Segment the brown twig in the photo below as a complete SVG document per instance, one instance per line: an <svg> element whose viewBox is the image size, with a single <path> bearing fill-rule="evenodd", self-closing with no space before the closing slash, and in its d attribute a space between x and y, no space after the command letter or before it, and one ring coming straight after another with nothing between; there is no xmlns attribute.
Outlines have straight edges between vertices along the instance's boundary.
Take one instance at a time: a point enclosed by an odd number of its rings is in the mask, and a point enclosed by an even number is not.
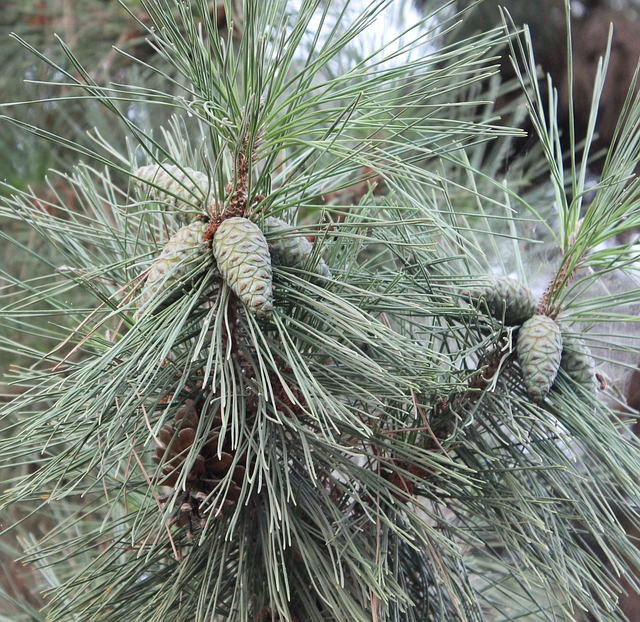
<svg viewBox="0 0 640 622"><path fill-rule="evenodd" d="M251 148L251 157L247 158L245 154L248 144L248 137L245 133L242 143L242 147L237 154L234 166L233 180L227 183L225 190L230 197L226 206L222 211L215 200L207 207L210 219L204 238L205 242L211 242L219 226L224 220L235 217L247 217L255 206L264 199L264 195L256 194L249 201L249 175L251 163L255 155L259 140L259 134L255 139Z"/></svg>
<svg viewBox="0 0 640 622"><path fill-rule="evenodd" d="M558 315L560 311L551 301L555 298L562 284L567 280L573 279L573 267L571 274L569 274L569 255L565 254L561 266L553 280L550 281L537 307L537 313L555 319Z"/></svg>

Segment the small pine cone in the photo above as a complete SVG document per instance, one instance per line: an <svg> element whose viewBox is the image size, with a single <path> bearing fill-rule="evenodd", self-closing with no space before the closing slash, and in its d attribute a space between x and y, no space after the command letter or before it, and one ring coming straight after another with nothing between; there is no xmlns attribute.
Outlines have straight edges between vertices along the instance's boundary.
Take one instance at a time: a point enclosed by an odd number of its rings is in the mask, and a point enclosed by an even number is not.
<svg viewBox="0 0 640 622"><path fill-rule="evenodd" d="M134 180L140 185L146 182L149 188L148 195L151 200L160 202L172 208L186 216L195 215L202 212L209 204L210 184L208 175L190 168L167 164L161 165L155 163L138 168L133 174L140 179Z"/></svg>
<svg viewBox="0 0 640 622"><path fill-rule="evenodd" d="M157 309L164 308L179 296L183 288L191 283L196 276L210 265L212 258L203 239L208 225L198 220L179 229L166 244L160 255L149 268L143 290L139 298L136 319L140 317L143 312L152 302L160 297L159 304L153 308Z"/></svg>
<svg viewBox="0 0 640 622"><path fill-rule="evenodd" d="M554 382L560 365L562 350L562 337L559 325L554 320L547 316L537 314L524 322L518 333L516 350L521 368L525 386L532 400L539 403L545 398Z"/></svg>
<svg viewBox="0 0 640 622"><path fill-rule="evenodd" d="M532 317L536 310L536 304L532 292L523 284L518 281L509 277L500 276L491 278L479 286L463 292L463 296L475 305L483 301L492 317L502 320L504 318L505 325L519 325Z"/></svg>
<svg viewBox="0 0 640 622"><path fill-rule="evenodd" d="M271 241L271 256L275 264L296 268L313 268L314 273L331 280L331 272L324 260L320 257L316 258L315 266L311 266L309 262L313 252L313 244L303 236L289 234L294 229L279 218L273 217L267 217L264 223L264 231L266 236L275 238Z"/></svg>
<svg viewBox="0 0 640 622"><path fill-rule="evenodd" d="M234 217L223 221L217 229L213 239L213 256L226 283L256 317L266 319L270 318L273 308L273 294L271 260L268 245L263 233L256 224L246 218Z"/></svg>
<svg viewBox="0 0 640 622"><path fill-rule="evenodd" d="M246 468L240 464L234 464L235 452L226 441L219 448L219 436L220 422L216 422L199 451L186 477L187 491L174 522L180 526L193 517L199 519L205 506L205 498L220 485L231 471L231 475L224 493L217 501L221 510L234 506L241 495L242 488L246 475ZM166 424L159 432L157 446L152 457L155 464L162 464L160 485L174 487L182 473L182 467L196 438L199 416L193 400L187 400L176 415L176 424Z"/></svg>
<svg viewBox="0 0 640 622"><path fill-rule="evenodd" d="M563 348L560 366L568 375L571 379L591 393L595 394L597 390L596 383L596 374L595 363L588 347L582 339L573 335L563 334Z"/></svg>
<svg viewBox="0 0 640 622"><path fill-rule="evenodd" d="M381 472L382 477L394 486L388 491L397 499L403 502L407 502L415 493L415 483L406 477L402 472L385 469ZM399 463L398 465L399 469L407 469L407 463Z"/></svg>

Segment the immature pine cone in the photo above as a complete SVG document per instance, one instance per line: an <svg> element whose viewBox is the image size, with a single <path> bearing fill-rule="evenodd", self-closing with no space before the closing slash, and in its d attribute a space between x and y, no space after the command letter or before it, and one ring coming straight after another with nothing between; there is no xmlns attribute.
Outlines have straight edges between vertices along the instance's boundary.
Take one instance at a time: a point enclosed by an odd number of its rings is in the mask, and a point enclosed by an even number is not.
<svg viewBox="0 0 640 622"><path fill-rule="evenodd" d="M550 317L538 314L525 321L518 333L516 351L520 363L525 386L532 400L536 402L542 401L548 393L556 377L560 365L562 350L562 338L559 325Z"/></svg>
<svg viewBox="0 0 640 622"><path fill-rule="evenodd" d="M198 220L179 229L166 244L160 255L149 268L144 286L140 296L138 310L135 316L140 317L143 312L153 301L158 300L159 304L153 310L164 308L179 296L183 288L189 285L197 275L207 268L211 264L212 258L203 239L208 225Z"/></svg>
<svg viewBox="0 0 640 622"><path fill-rule="evenodd" d="M303 269L311 269L317 274L331 280L331 272L324 260L320 257L316 257L314 261L315 265L310 263L313 253L313 244L303 236L297 235L291 235L293 228L281 219L274 217L267 217L264 223L264 232L267 237L272 237L271 244L271 256L274 263L284 266Z"/></svg>
<svg viewBox="0 0 640 622"><path fill-rule="evenodd" d="M519 325L532 317L537 309L532 292L526 286L515 279L508 277L500 276L490 278L477 287L472 288L462 293L472 304L477 304L483 301L492 317L500 320L504 319L505 325Z"/></svg>
<svg viewBox="0 0 640 622"><path fill-rule="evenodd" d="M595 394L597 390L596 385L596 374L595 363L592 357L589 349L583 340L577 336L571 335L563 334L563 348L560 366L569 376L573 380L591 393Z"/></svg>
<svg viewBox="0 0 640 622"><path fill-rule="evenodd" d="M262 319L269 319L273 309L273 294L271 260L268 245L263 233L256 224L246 218L234 217L223 221L216 231L213 240L213 252L218 268L227 284L253 314Z"/></svg>
<svg viewBox="0 0 640 622"><path fill-rule="evenodd" d="M141 186L146 181L149 189L148 195L151 200L160 202L171 207L185 216L195 216L206 208L209 202L210 181L207 175L187 167L179 167L175 165L163 164L152 164L138 168L133 174L141 179L134 180Z"/></svg>

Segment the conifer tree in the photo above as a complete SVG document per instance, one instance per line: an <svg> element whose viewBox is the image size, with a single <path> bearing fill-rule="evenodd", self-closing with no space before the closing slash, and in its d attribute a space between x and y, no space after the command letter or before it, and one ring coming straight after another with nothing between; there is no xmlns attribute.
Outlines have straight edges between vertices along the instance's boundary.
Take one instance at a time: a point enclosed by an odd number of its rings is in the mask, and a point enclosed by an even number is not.
<svg viewBox="0 0 640 622"><path fill-rule="evenodd" d="M99 105L120 124L118 144L87 126L89 143L10 116L4 121L75 155L78 164L47 178L58 200L51 204L21 184L5 184L0 210L2 238L41 264L37 276L1 271L9 284L1 293L2 349L20 356L5 380L18 395L0 410L1 512L25 510L42 521L39 532L3 522L3 539L18 535L24 563L35 569L43 608L17 610L12 620L89 621L357 621L625 619L619 604L621 584L635 589L639 555L623 526L638 520L640 445L621 422L615 385L608 386L602 371L637 348L638 250L620 238L640 225L640 187L631 174L640 160L640 102L632 96L598 184L586 191L588 146L562 154L551 102L542 101L529 37L515 37L511 25L449 44L448 34L461 17L443 8L370 51L361 38L399 2L379 0L362 8L313 0L244 0L240 7L225 2L226 26L223 34L207 0L140 0L154 57L140 63L157 81L100 83L63 40L64 64L29 47L61 82L60 106ZM522 97L537 133L538 145L505 171L504 156L518 131L505 126L484 94L489 83L494 100L507 86L492 83L498 49L509 46ZM149 128L149 111L158 108L172 113L166 125ZM28 229L39 243L27 246L17 226ZM33 109L50 103L34 99L23 104Z"/></svg>

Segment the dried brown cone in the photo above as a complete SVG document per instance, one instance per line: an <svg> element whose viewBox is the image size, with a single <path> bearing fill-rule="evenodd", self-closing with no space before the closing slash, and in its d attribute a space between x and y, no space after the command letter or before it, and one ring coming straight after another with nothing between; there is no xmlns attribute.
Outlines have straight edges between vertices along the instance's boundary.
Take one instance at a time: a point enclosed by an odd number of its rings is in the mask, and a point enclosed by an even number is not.
<svg viewBox="0 0 640 622"><path fill-rule="evenodd" d="M163 486L174 487L182 476L186 485L180 504L172 521L180 526L191 524L193 519L200 522L204 511L217 512L234 506L240 497L245 475L245 467L235 461L235 450L231 448L228 441L220 442L221 420L216 420L213 427L192 463L188 473L184 476L184 464L196 439L200 416L194 401L189 399L178 411L175 423L169 423L160 430L157 440L158 444L152 457L153 461L161 467L157 483ZM217 490L231 471L231 476L226 489L222 492ZM209 500L209 495L216 491Z"/></svg>
<svg viewBox="0 0 640 622"><path fill-rule="evenodd" d="M395 498L404 503L408 502L413 496L415 492L415 487L414 482L407 478L405 474L395 470L391 471L385 469L382 473L383 478L395 487L391 491L391 493ZM399 465L402 469L406 465Z"/></svg>
<svg viewBox="0 0 640 622"><path fill-rule="evenodd" d="M301 391L294 385L288 385L289 392L286 390L279 379L273 374L271 377L272 386L274 393L276 409L281 412L286 416L292 416L299 417L304 415L306 403L305 399Z"/></svg>
<svg viewBox="0 0 640 622"><path fill-rule="evenodd" d="M292 378L292 371L290 366L279 356L275 356L275 363L280 373L271 372L269 376L271 386L275 400L275 409L286 416L300 417L305 415L307 404L304 395ZM283 382L283 378L287 386L286 390Z"/></svg>
<svg viewBox="0 0 640 622"><path fill-rule="evenodd" d="M411 501L416 494L416 487L420 480L432 479L434 473L426 469L407 460L397 460L393 459L386 466L381 472L382 477L392 484L396 488L390 492L395 498L404 503Z"/></svg>

